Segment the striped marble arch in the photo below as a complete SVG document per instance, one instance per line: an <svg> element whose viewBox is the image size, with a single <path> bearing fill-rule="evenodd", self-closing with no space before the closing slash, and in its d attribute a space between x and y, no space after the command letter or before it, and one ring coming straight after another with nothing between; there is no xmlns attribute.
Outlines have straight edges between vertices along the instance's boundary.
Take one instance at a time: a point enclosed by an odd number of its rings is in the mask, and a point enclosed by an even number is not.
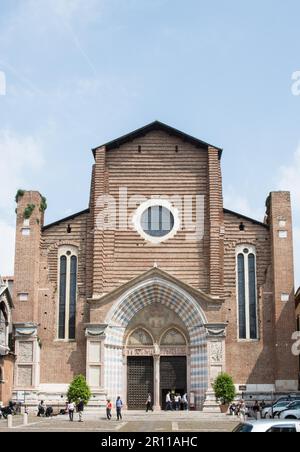
<svg viewBox="0 0 300 452"><path fill-rule="evenodd" d="M133 318L139 311L152 304L159 303L172 310L178 315L183 322L189 334L190 341L189 345L190 349L190 365L188 369L190 384L190 391L195 394L196 404L197 408L200 409L204 400L208 385L207 339L205 325L207 322L205 316L198 302L185 290L171 282L159 277L154 277L139 284L129 290L119 299L114 304L106 320L108 327L106 332L105 349L105 357L106 369L105 376L106 386L109 395L113 397L119 394L126 396L124 382L126 376L123 375L123 360L124 338L126 329L128 325Z"/></svg>

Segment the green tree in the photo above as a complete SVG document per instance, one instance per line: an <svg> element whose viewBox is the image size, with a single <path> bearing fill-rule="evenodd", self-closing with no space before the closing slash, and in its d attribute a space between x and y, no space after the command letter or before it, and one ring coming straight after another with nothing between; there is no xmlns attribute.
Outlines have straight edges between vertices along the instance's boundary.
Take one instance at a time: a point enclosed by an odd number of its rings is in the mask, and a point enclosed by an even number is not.
<svg viewBox="0 0 300 452"><path fill-rule="evenodd" d="M84 376L83 375L79 375L74 378L74 379L70 385L68 391L67 396L70 401L75 403L78 404L80 400L82 400L86 406L89 401L91 397L91 392L89 387Z"/></svg>
<svg viewBox="0 0 300 452"><path fill-rule="evenodd" d="M217 399L224 405L230 404L235 399L236 393L236 392L233 380L231 376L225 373L221 373L216 379L213 384L213 388Z"/></svg>

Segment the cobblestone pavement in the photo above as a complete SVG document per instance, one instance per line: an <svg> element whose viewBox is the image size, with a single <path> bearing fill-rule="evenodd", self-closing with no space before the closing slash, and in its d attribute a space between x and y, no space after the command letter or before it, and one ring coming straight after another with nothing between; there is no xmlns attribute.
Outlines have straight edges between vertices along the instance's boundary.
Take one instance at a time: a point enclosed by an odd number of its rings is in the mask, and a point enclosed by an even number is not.
<svg viewBox="0 0 300 452"><path fill-rule="evenodd" d="M7 429L7 421L0 420L0 432L62 432L130 432L172 432L176 433L187 432L231 432L238 423L239 419L218 414L196 413L167 413L163 412L157 413L148 413L128 412L123 414L123 420L119 422L115 420L107 421L104 417L102 413L86 413L83 422L79 423L76 416L73 423L69 421L67 416L59 416L48 419L44 418L40 419L35 416L29 416L28 425L24 427L22 415L13 417L13 429Z"/></svg>

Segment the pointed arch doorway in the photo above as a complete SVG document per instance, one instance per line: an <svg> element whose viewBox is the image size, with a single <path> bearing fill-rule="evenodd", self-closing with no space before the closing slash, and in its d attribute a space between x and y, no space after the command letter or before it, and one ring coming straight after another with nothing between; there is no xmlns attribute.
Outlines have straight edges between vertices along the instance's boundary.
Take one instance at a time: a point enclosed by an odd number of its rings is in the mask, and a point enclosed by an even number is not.
<svg viewBox="0 0 300 452"><path fill-rule="evenodd" d="M149 394L151 394L154 409L166 409L166 396L169 391L172 398L187 393L189 388L188 379L189 340L183 323L176 313L161 305L152 305L141 310L130 322L126 331L125 354L127 373L127 407L131 410L139 410L144 409Z"/></svg>
<svg viewBox="0 0 300 452"><path fill-rule="evenodd" d="M208 353L207 320L203 308L208 303L212 302L211 298L176 279L161 270L154 268L120 289L113 295L118 295L105 319L106 326L104 341L104 386L107 394L111 398L121 395L125 405L127 405L128 389L128 356L149 356L153 358L154 387L154 405L158 410L161 405L163 397L160 389L156 389L160 383L160 364L162 356L181 356L186 357L187 379L186 386L189 395L193 396L195 408L201 410L203 406L208 388ZM161 328L161 335L174 326L185 336L187 345L161 346L161 336L155 338L152 346L136 347L136 353L128 346L127 341L131 332L138 327L143 327L148 333L157 328ZM145 313L147 307L155 309L152 313L139 320L138 315L141 311ZM167 309L167 316L159 314L160 309ZM173 322L172 315L178 319ZM101 305L105 300L101 298ZM111 294L108 299L112 298Z"/></svg>

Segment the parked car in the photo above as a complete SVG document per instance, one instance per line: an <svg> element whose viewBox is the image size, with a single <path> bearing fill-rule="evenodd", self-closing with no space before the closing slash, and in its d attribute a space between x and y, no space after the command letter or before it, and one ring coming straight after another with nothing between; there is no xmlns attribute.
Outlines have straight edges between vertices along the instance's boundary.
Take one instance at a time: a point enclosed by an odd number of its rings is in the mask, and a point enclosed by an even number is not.
<svg viewBox="0 0 300 452"><path fill-rule="evenodd" d="M270 432L300 432L300 421L286 420L262 420L258 421L248 421L244 423L240 423L233 431L238 433L241 432L248 433L253 432L251 433Z"/></svg>
<svg viewBox="0 0 300 452"><path fill-rule="evenodd" d="M277 403L283 401L291 401L289 402L296 401L300 401L300 394L289 394L291 395L281 397L278 399L277 399L275 403Z"/></svg>
<svg viewBox="0 0 300 452"><path fill-rule="evenodd" d="M300 401L296 402L293 402L289 405L287 409L280 413L280 419L300 419Z"/></svg>
<svg viewBox="0 0 300 452"><path fill-rule="evenodd" d="M265 419L269 419L277 416L283 411L287 409L292 402L290 400L288 401L281 401L276 403L272 406L264 409L262 412L262 418Z"/></svg>

